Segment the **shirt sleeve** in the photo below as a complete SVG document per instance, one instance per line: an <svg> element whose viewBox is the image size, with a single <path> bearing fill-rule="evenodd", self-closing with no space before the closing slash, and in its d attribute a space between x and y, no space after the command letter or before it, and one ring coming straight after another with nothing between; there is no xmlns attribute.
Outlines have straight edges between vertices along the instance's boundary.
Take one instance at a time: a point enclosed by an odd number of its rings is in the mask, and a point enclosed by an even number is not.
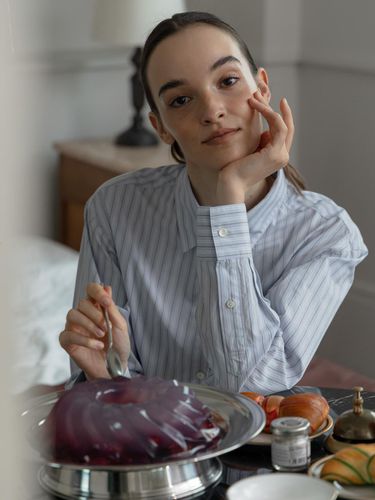
<svg viewBox="0 0 375 500"><path fill-rule="evenodd" d="M99 190L94 198L90 199L85 208L85 220L80 252L75 288L73 307L76 307L81 299L86 297L87 284L91 282L107 284L111 284L112 288L113 298L119 310L127 322L131 348L128 366L125 376L143 373L141 365L137 358L133 338L130 312L120 270L117 261L117 256L113 242L111 231L106 212L104 196ZM71 371L72 375L68 382L69 388L81 379L77 377L81 370L71 359Z"/></svg>
<svg viewBox="0 0 375 500"><path fill-rule="evenodd" d="M264 394L292 387L302 376L353 281L355 266L366 256L367 251L357 228L348 217L352 228L338 220L333 224L322 225L310 234L308 239L289 261L282 274L264 295L261 281L254 264L251 241L245 204L213 207L199 207L197 218L197 252L199 288L199 296L197 300L197 321L211 378L207 383L233 391L256 391Z"/></svg>

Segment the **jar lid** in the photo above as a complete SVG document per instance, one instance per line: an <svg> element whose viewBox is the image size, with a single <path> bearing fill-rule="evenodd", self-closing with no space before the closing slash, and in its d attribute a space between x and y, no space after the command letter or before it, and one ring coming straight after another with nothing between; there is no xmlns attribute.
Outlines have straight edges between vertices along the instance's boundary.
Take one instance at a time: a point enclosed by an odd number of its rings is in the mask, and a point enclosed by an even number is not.
<svg viewBox="0 0 375 500"><path fill-rule="evenodd" d="M271 423L271 431L275 434L288 434L290 435L308 432L310 428L310 423L307 419L300 417L279 417L281 418L274 419Z"/></svg>

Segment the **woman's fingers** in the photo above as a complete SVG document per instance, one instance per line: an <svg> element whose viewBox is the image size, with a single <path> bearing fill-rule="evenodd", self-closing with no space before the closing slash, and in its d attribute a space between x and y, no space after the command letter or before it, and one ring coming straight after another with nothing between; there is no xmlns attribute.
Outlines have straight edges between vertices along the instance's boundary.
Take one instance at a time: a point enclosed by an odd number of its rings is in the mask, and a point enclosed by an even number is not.
<svg viewBox="0 0 375 500"><path fill-rule="evenodd" d="M102 289L100 290L96 284L92 284L94 285L86 288L91 300L95 299L101 302L98 311L104 324L105 322L102 307L104 307L108 312L109 319L112 326L113 340L114 344L124 363L127 363L130 351L130 342L128 334L128 326L125 319L112 299L112 287L104 285L105 286L99 285ZM102 296L104 292L105 297Z"/></svg>
<svg viewBox="0 0 375 500"><path fill-rule="evenodd" d="M106 331L106 327L103 314L101 308L99 307L89 299L81 299L77 305L76 310L78 311L101 330Z"/></svg>
<svg viewBox="0 0 375 500"><path fill-rule="evenodd" d="M112 326L114 342L124 366L126 368L130 350L130 342L128 334L127 322L118 309L112 298L112 291L110 287L91 282L87 287L87 298L80 300L76 308L72 309L68 312L64 331L60 335L59 340L61 345L76 363L86 374L89 378L108 377L105 360L108 340L106 335L107 330L103 312L104 306L108 311Z"/></svg>
<svg viewBox="0 0 375 500"><path fill-rule="evenodd" d="M286 144L286 139L288 130L286 125L281 115L274 111L270 106L265 104L261 102L258 96L256 91L255 95L250 98L250 105L255 109L261 113L261 114L266 120L269 126L269 130L271 138L269 145L276 151L281 151L285 148ZM285 157L281 160L284 161Z"/></svg>
<svg viewBox="0 0 375 500"><path fill-rule="evenodd" d="M90 349L98 350L100 351L104 349L104 343L96 339L86 336L74 331L65 330L61 332L59 338L60 344L69 354L71 350L76 346L84 347Z"/></svg>
<svg viewBox="0 0 375 500"><path fill-rule="evenodd" d="M87 296L93 301L97 303L102 306L107 307L111 305L112 301L111 295L108 294L108 293L102 285L98 283L89 283L87 286Z"/></svg>
<svg viewBox="0 0 375 500"><path fill-rule="evenodd" d="M101 338L104 337L105 333L104 329L100 328L96 323L81 311L76 309L71 309L67 315L67 320L66 329L75 329L81 332L87 331L87 332L92 334L93 336Z"/></svg>
<svg viewBox="0 0 375 500"><path fill-rule="evenodd" d="M266 97L264 97L263 92L265 95L268 89L268 93L269 91L269 90L267 86L264 82L260 81L258 83L258 89L253 95L257 94L256 95L257 100L258 99L264 104L269 106L269 100L266 99Z"/></svg>
<svg viewBox="0 0 375 500"><path fill-rule="evenodd" d="M64 349L68 352L81 368L85 370L90 369L93 373L98 370L102 373L103 369L103 362L102 355L96 351L102 351L104 356L107 345L107 328L103 312L103 308L107 309L112 328L114 342L122 360L126 363L128 359L130 350L130 344L128 333L127 322L117 307L112 298L112 292L111 287L102 285L97 283L89 283L87 286L87 297L79 301L78 305L73 309L68 312L65 329L60 335L60 343ZM91 361L95 364L95 369L90 365Z"/></svg>
<svg viewBox="0 0 375 500"><path fill-rule="evenodd" d="M265 100L258 90L250 98L250 103L255 109L261 113L268 123L270 127L270 132L272 133L271 127L275 127L276 126L284 132L286 133L287 127L281 115L272 109L272 108Z"/></svg>
<svg viewBox="0 0 375 500"><path fill-rule="evenodd" d="M88 283L87 290L88 301L80 301L83 303L78 308L92 319L99 327L106 329L103 313L101 307L105 307L108 311L112 324L120 328L125 328L126 322L112 299L112 290L110 286L106 286L96 283ZM96 307L88 307L89 302L90 303Z"/></svg>
<svg viewBox="0 0 375 500"><path fill-rule="evenodd" d="M118 309L117 305L113 302L112 297L112 288L109 286L104 286L104 289L106 293L107 293L111 300L110 304L107 308L109 316L110 319L113 327L116 327L122 330L126 330L127 332L127 324L123 316Z"/></svg>
<svg viewBox="0 0 375 500"><path fill-rule="evenodd" d="M270 142L271 138L270 132L269 131L266 131L262 132L257 150L258 151L259 151L265 147Z"/></svg>
<svg viewBox="0 0 375 500"><path fill-rule="evenodd" d="M285 97L283 97L280 102L280 109L282 118L288 130L285 142L286 147L288 152L290 152L293 140L295 130L293 117L291 109ZM269 105L267 101L260 91L254 93L254 98L258 100L269 108L272 109ZM261 91L262 89L263 82L259 82L259 87Z"/></svg>
<svg viewBox="0 0 375 500"><path fill-rule="evenodd" d="M292 112L290 107L285 97L280 101L280 108L282 117L286 125L288 130L286 140L286 147L289 153L291 148L293 140L294 132L295 128L294 127L294 122Z"/></svg>

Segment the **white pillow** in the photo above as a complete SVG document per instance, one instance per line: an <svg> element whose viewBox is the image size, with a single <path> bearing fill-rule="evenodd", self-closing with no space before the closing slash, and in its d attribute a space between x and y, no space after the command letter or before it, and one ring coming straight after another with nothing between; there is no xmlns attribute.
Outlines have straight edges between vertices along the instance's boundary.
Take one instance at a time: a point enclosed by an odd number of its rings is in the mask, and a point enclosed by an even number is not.
<svg viewBox="0 0 375 500"><path fill-rule="evenodd" d="M12 292L11 310L14 322L14 339L15 355L12 373L12 392L21 392L36 384L59 384L67 380L70 375L69 357L59 344L58 338L59 334L64 328L66 315L72 305L76 272L78 261L78 252L54 241L38 237L28 237L18 241L16 253L17 271Z"/></svg>

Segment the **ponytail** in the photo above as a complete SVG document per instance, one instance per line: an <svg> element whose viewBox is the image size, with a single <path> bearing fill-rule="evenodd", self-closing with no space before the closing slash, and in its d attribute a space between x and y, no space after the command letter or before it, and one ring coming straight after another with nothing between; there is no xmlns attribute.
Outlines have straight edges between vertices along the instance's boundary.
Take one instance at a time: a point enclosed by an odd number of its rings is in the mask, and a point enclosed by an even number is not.
<svg viewBox="0 0 375 500"><path fill-rule="evenodd" d="M302 191L306 189L305 181L304 180L298 170L290 164L288 163L284 168L284 172L285 176L289 182L293 185L300 195L301 193L302 195Z"/></svg>

